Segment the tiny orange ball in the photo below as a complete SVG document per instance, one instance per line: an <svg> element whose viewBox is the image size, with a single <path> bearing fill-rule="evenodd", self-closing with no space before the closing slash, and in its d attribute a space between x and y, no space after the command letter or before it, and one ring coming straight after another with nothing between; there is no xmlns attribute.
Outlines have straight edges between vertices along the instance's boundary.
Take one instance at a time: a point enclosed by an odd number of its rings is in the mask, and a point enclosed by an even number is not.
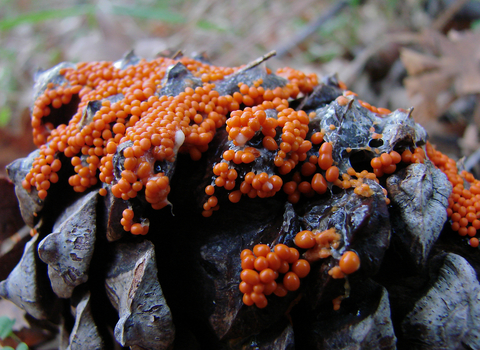
<svg viewBox="0 0 480 350"><path fill-rule="evenodd" d="M243 281L239 284L239 290L243 293L251 293L253 290L253 286Z"/></svg>
<svg viewBox="0 0 480 350"><path fill-rule="evenodd" d="M307 276L310 271L310 266L309 262L303 259L298 260L292 264L291 268L292 272L293 272L299 276L297 277L303 278Z"/></svg>
<svg viewBox="0 0 480 350"><path fill-rule="evenodd" d="M253 253L258 257L262 256L265 257L266 257L269 252L271 251L269 246L265 244L256 244L253 249Z"/></svg>
<svg viewBox="0 0 480 350"><path fill-rule="evenodd" d="M242 269L254 269L254 267L255 257L252 255L248 255L241 259L241 265Z"/></svg>
<svg viewBox="0 0 480 350"><path fill-rule="evenodd" d="M245 293L242 299L243 303L248 306L250 306L254 304L254 302L251 297L251 294L249 293Z"/></svg>
<svg viewBox="0 0 480 350"><path fill-rule="evenodd" d="M269 268L270 268L275 271L276 271L280 268L282 259L278 256L278 254L274 252L271 252L267 254L266 259L267 259Z"/></svg>
<svg viewBox="0 0 480 350"><path fill-rule="evenodd" d="M251 269L245 269L241 272L240 276L242 281L244 281L252 286L258 284L260 281L259 276L257 272Z"/></svg>
<svg viewBox="0 0 480 350"><path fill-rule="evenodd" d="M143 227L140 223L136 223L131 226L130 232L135 235L142 235L144 230L143 231Z"/></svg>
<svg viewBox="0 0 480 350"><path fill-rule="evenodd" d="M284 260L288 260L290 258L291 252L290 254L290 249L287 245L283 244L276 244L274 248L274 252L277 254L280 259Z"/></svg>
<svg viewBox="0 0 480 350"><path fill-rule="evenodd" d="M300 286L300 280L297 274L293 272L289 271L291 272L286 273L283 279L283 284L285 288L289 291L293 291L297 290Z"/></svg>
<svg viewBox="0 0 480 350"><path fill-rule="evenodd" d="M298 260L300 255L297 249L293 248L290 248L290 256L288 260L286 261L290 264L291 264Z"/></svg>
<svg viewBox="0 0 480 350"><path fill-rule="evenodd" d="M268 268L268 262L265 256L260 256L256 258L254 262L254 266L257 271L262 271Z"/></svg>
<svg viewBox="0 0 480 350"><path fill-rule="evenodd" d="M272 269L268 268L263 270L259 273L260 279L264 284L269 283L275 280L275 273Z"/></svg>
<svg viewBox="0 0 480 350"><path fill-rule="evenodd" d="M282 283L277 283L277 286L273 293L278 296L281 297L283 297L287 295L288 291Z"/></svg>
<svg viewBox="0 0 480 350"><path fill-rule="evenodd" d="M355 252L351 251L346 251L342 256L339 262L340 269L341 269L344 274L349 274L353 273L359 269L360 267L360 259L358 255Z"/></svg>
<svg viewBox="0 0 480 350"><path fill-rule="evenodd" d="M314 234L311 231L307 230L303 230L305 231L300 231L296 236L294 241L296 245L300 248L305 249L309 249L315 246L316 243Z"/></svg>
<svg viewBox="0 0 480 350"><path fill-rule="evenodd" d="M265 286L264 291L263 291L265 295L269 295L273 293L277 288L277 282L273 280L269 283L266 283Z"/></svg>
<svg viewBox="0 0 480 350"><path fill-rule="evenodd" d="M242 259L246 256L249 255L253 255L253 252L249 249L246 249L242 250L242 251L240 255L241 260Z"/></svg>

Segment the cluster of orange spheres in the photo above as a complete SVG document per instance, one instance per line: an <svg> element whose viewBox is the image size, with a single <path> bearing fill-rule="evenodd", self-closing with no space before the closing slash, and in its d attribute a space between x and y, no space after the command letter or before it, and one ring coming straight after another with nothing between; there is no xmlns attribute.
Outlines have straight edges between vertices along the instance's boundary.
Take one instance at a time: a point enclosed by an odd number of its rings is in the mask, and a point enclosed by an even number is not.
<svg viewBox="0 0 480 350"><path fill-rule="evenodd" d="M311 263L328 257L332 255L332 249L340 249L341 241L342 236L337 232L335 228L331 228L327 230L315 232L315 233L309 230L304 230L298 233L297 234L294 241L299 248L306 249L305 259ZM360 267L360 259L356 253L352 251L345 251L339 261L339 266L335 266L328 271L329 275L336 279L344 278L344 277L357 271Z"/></svg>
<svg viewBox="0 0 480 350"><path fill-rule="evenodd" d="M464 170L459 173L456 162L452 159L438 151L431 145L427 142L427 154L429 158L438 168L444 172L452 185L452 192L448 201L447 215L451 221L451 228L461 236L468 237L470 246L476 249L479 245L479 240L476 236L477 232L480 228L480 181L474 178L472 174Z"/></svg>
<svg viewBox="0 0 480 350"><path fill-rule="evenodd" d="M258 244L254 246L253 252L249 249L244 249L240 254L242 270L240 277L242 281L238 287L243 294L243 303L249 306L254 304L259 308L265 308L268 304L266 296L273 294L280 297L286 296L289 291L296 291L300 286L300 279L306 277L310 271L310 263L331 256L331 249L339 249L341 236L333 228L315 234L311 231L305 230L297 233L294 242L300 249L306 249L305 259L300 259L300 254L297 249L283 244L274 245L273 252L267 244ZM345 251L339 261L339 265L330 269L329 274L336 279L342 278L357 271L360 267L360 259L354 251Z"/></svg>
<svg viewBox="0 0 480 350"><path fill-rule="evenodd" d="M344 106L348 104L351 100L345 96L357 96L359 95L347 89L346 85L344 83L340 82L340 88L344 90L344 96L339 96L336 100L339 105ZM390 114L392 112L388 109L379 107L376 107L366 102L359 99L357 99L360 105L373 113L384 115Z"/></svg>
<svg viewBox="0 0 480 350"><path fill-rule="evenodd" d="M259 131L265 136L264 143L271 150L278 149L276 164L281 174L287 174L304 157L311 146L310 141L306 141L309 119L305 112L290 109L288 100L311 92L318 83L316 74L307 74L288 68L278 70L276 74L286 79L285 84L272 89L264 88L262 78L250 84L238 83L238 91L221 95L215 88L216 84L242 68L217 67L188 57L176 59L160 57L151 61L141 60L121 68L113 62L84 62L59 68L55 84L51 81L35 101L32 117L34 141L40 148L38 156L22 184L26 191L36 190L40 199L45 199L51 184L58 181L58 172L63 165L59 154L63 154L74 168L75 173L67 180L76 192L83 192L101 182L100 194L105 195L110 191L114 196L127 201L142 193L154 209L160 209L169 204L170 180L167 174L154 172L154 162L175 162L178 153L188 153L193 160L199 160L213 139L218 129L227 125L231 140L241 147ZM201 86L189 87L175 96L168 96L162 90L168 68L180 63L196 78ZM230 193L229 200L238 202L241 196L271 196L283 186L280 177L269 174L268 181L255 188L255 183L245 183L242 188ZM236 185L236 172L218 170L217 181L208 188L222 187L229 191ZM236 163L253 163L259 152L252 147L226 155ZM117 148L127 141L133 145L123 149L124 160L120 179L114 177L113 157L117 152ZM214 195L204 205L203 216L209 216L219 207ZM101 105L92 117L84 112L91 101L99 101ZM138 225L124 218L124 229L133 228L133 232L142 233ZM277 146L275 139L277 126L281 126L283 142ZM279 113L278 118L266 118L266 109L276 109ZM64 112L69 113L71 107L77 108L66 124ZM267 76L273 73L266 68Z"/></svg>
<svg viewBox="0 0 480 350"><path fill-rule="evenodd" d="M149 232L149 227L150 226L139 223L134 223L133 218L134 220L134 213L132 209L128 208L122 212L122 216L121 223L125 231L130 231L132 234L137 235L145 235Z"/></svg>
<svg viewBox="0 0 480 350"><path fill-rule="evenodd" d="M297 290L300 286L300 278L307 276L310 271L310 264L305 259L299 259L300 255L298 250L283 244L274 245L273 252L267 244L258 244L253 247L253 252L249 249L243 250L240 255L242 270L240 277L242 281L239 286L240 291L244 293L243 300L244 304L250 306L254 304L259 308L263 308L267 306L268 302L266 296L273 294L280 297L284 297L288 292Z"/></svg>
<svg viewBox="0 0 480 350"><path fill-rule="evenodd" d="M393 174L396 170L397 164L402 161L407 164L414 163L424 163L425 153L422 148L418 147L412 152L408 149L404 150L401 155L397 151L392 151L388 153L383 153L379 156L372 159L370 163L373 169L376 176L379 177L383 176L385 174Z"/></svg>
<svg viewBox="0 0 480 350"><path fill-rule="evenodd" d="M235 92L232 97L241 103L243 94L243 103L247 106L256 105L252 107L246 107L242 110L232 111L226 123L226 130L234 146L242 147L257 134L262 134L262 148L248 147L236 151L229 149L222 154L223 161L217 164L213 170L216 178L213 184L206 187L205 193L210 196L204 204L203 216L207 217L212 215L213 211L218 209L217 205L213 206L210 202L216 203L216 198L213 194L216 188L222 187L228 191L233 190L237 183L237 173L234 169L229 168L229 164L254 164L257 158L261 155L261 151L277 151L273 158L274 164L281 176L292 172L299 162L306 160L308 151L312 148L312 141L305 139L309 128L310 116L301 110L297 111L289 107L288 98L296 97L299 92L311 91L317 80L312 76L304 78L292 69L277 71L278 75L284 73L292 82L283 87L277 87L273 90L265 89L259 85L263 82L261 78L250 87L242 83L238 84L240 92ZM245 176L243 181L239 181L239 189L230 192L228 199L233 203L238 202L242 196L266 198L273 196L282 189L283 181L278 175L274 174L248 172ZM274 109L279 113L274 117L267 117L265 110ZM281 128L279 145L275 139L277 135L276 127ZM298 193L288 199L292 202L297 202L300 197ZM312 192L310 184L307 191ZM327 190L326 184L322 193ZM249 97L246 104L245 97Z"/></svg>
<svg viewBox="0 0 480 350"><path fill-rule="evenodd" d="M238 82L236 90L228 95L214 89L219 83L241 69L215 66L186 57L171 59L161 57L151 61L141 60L120 69L114 62L85 62L58 68L58 76L37 97L34 103L31 122L35 144L39 146L39 154L22 183L23 188L28 191L35 190L41 200L45 199L51 186L59 181L59 171L69 162L75 171L67 181L76 192L83 192L94 186L101 185L100 194L105 196L109 191L116 197L128 201L141 194L155 210L169 205L170 179L164 172L155 172L154 162L175 162L178 153L188 153L193 160L199 160L207 150L218 129L225 127L234 148L224 151L222 160L213 169L215 179L204 189L208 197L203 206L203 214L206 218L219 209L218 188L227 191L230 202L237 203L244 197L270 197L283 190L291 203L297 203L302 196L309 197L327 192L330 184L345 189L353 187L356 194L367 197L374 193L362 179L366 178L377 181L379 177L396 171L398 164L423 163L427 157L446 174L453 187L447 212L452 224L452 229L468 239L471 247L478 247L479 243L476 233L480 228L480 183L470 173L458 171L455 161L440 153L427 143L425 150L420 147L404 150L401 155L395 151L376 155L370 162L373 172L363 171L358 173L352 168L343 173L336 165L332 156L333 144L324 140L325 129L309 135L309 124L316 114L293 109L290 103L293 99L310 94L318 83L318 77L289 68L278 69L276 75L286 79L284 86L268 88L261 78L253 82ZM168 68L181 63L202 85L187 88L175 96L167 96L161 90ZM362 107L381 116L391 113L388 109L378 108L358 99L339 81L339 88L345 91L335 101L343 107L356 100ZM135 222L129 210L123 217L123 228L134 234L144 234L149 230L147 221ZM260 158L267 155L272 158L276 169L270 172L254 171ZM120 178L115 178L113 158L120 146L123 150L124 159ZM86 109L91 101L101 103L93 116L87 116ZM263 142L257 147L245 147L248 141L260 134ZM245 174L236 171L235 165L251 165ZM372 127L373 139L383 137ZM311 150L314 145L319 147L318 154L312 154ZM72 106L76 108L71 116L65 114ZM291 179L285 183L283 176L291 173ZM275 117L270 117L269 110L275 110ZM131 143L130 148L121 145L127 142ZM266 77L273 73L267 68Z"/></svg>

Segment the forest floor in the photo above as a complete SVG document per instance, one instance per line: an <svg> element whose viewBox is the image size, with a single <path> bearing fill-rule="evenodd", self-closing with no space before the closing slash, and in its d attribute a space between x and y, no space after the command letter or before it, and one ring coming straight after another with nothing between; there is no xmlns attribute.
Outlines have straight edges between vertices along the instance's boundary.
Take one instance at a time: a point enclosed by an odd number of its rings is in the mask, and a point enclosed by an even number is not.
<svg viewBox="0 0 480 350"><path fill-rule="evenodd" d="M0 5L0 176L6 176L5 166L15 159L23 157L35 149L31 136L30 113L35 73L64 61L115 61L133 49L138 56L150 59L161 53L182 51L187 56L203 51L217 66L238 66L249 62L274 49L278 54L267 63L273 69L287 66L320 76L334 74L363 100L373 105L390 109L414 107L413 118L426 128L432 142L438 149L457 160L464 157L465 168L479 177L480 143L480 46L471 44L480 42L480 1L452 0L365 1L299 0L259 1L229 0L223 1L207 0L170 2L165 0L125 0L121 2L106 0L79 1L75 0L22 1L4 0ZM0 314L19 319L19 313L6 304L1 304ZM7 244L0 237L0 246ZM17 328L27 324L19 322Z"/></svg>

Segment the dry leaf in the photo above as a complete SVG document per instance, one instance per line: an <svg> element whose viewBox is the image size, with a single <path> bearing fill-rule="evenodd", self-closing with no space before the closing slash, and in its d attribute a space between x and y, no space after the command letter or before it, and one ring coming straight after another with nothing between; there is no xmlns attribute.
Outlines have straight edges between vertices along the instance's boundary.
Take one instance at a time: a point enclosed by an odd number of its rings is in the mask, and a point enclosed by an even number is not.
<svg viewBox="0 0 480 350"><path fill-rule="evenodd" d="M432 70L441 68L440 60L436 57L419 53L415 51L408 48L401 48L401 58L404 65L409 75L415 75L423 73Z"/></svg>
<svg viewBox="0 0 480 350"><path fill-rule="evenodd" d="M437 118L445 112L453 101L460 96L468 94L480 93L480 47L471 44L480 41L480 32L465 31L461 33L451 31L448 37L434 31L426 31L421 33L420 41L425 52L421 53L405 48L401 50L401 59L406 68L409 75L405 80L405 85L410 96L415 104L415 109L414 115L417 121L421 123Z"/></svg>

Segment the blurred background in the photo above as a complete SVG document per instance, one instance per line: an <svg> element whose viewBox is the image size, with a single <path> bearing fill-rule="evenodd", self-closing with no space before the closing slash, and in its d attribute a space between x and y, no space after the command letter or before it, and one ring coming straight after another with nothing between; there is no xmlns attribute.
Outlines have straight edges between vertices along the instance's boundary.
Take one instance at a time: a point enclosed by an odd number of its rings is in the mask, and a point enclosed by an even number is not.
<svg viewBox="0 0 480 350"><path fill-rule="evenodd" d="M217 66L236 66L244 64L274 49L278 54L267 62L271 69L287 66L320 76L335 74L363 100L373 105L391 109L414 107L413 117L427 129L432 143L443 152L456 159L463 159L465 168L479 177L480 147L479 135L480 117L480 1L456 0L262 0L177 0L124 0L120 1L100 0L0 0L0 176L5 174L4 166L17 158L24 157L35 148L31 138L30 109L33 103L32 88L36 71L49 68L63 61L115 61L133 49L137 55L151 59L160 53L173 55L180 50L186 55L203 52ZM22 320L22 312L3 302L0 313L17 319L15 326L21 339L34 347L49 338L40 330L36 332Z"/></svg>
<svg viewBox="0 0 480 350"><path fill-rule="evenodd" d="M14 159L25 155L33 149L30 135L29 108L32 104L32 87L36 71L49 68L62 61L115 61L132 49L138 55L149 59L161 52L176 52L180 49L186 56L203 51L215 65L236 66L247 63L271 50L277 50L277 56L267 62L272 69L288 66L321 76L334 73L364 100L376 106L390 109L415 107L414 116L426 128L437 147L455 158L472 155L479 147L478 128L480 121L477 99L480 88L480 63L479 35L480 2L460 0L296 0L255 1L251 0L180 0L176 1L158 0L91 0L34 1L30 0L0 0L0 172L4 173L4 166Z"/></svg>

